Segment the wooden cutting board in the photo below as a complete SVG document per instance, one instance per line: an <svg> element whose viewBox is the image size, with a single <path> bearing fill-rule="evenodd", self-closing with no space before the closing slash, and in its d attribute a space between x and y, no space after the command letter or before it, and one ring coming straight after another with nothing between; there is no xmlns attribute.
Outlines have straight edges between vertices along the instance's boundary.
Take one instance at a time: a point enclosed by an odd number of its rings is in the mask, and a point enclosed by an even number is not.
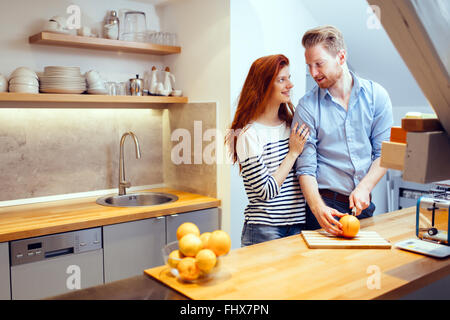
<svg viewBox="0 0 450 320"><path fill-rule="evenodd" d="M325 249L342 248L347 249L351 248L366 249L390 249L392 244L383 238L375 231L360 231L356 237L351 239L342 237L338 237L330 234L325 231L302 231L302 235L308 247L312 249Z"/></svg>

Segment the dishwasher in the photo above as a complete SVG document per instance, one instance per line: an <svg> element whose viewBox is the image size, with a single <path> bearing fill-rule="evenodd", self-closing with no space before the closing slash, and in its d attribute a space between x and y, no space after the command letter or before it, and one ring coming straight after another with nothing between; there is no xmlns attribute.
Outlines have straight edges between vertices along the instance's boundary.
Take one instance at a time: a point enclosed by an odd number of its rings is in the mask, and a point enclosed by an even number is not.
<svg viewBox="0 0 450 320"><path fill-rule="evenodd" d="M40 299L104 283L102 237L101 227L99 227L30 238L10 241L11 281L11 298L19 300Z"/></svg>

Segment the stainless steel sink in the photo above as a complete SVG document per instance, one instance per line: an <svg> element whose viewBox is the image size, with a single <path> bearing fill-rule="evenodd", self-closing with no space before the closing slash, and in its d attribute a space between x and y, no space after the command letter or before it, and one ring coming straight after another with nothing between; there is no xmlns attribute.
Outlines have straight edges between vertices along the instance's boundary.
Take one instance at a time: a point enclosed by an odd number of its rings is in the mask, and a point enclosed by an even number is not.
<svg viewBox="0 0 450 320"><path fill-rule="evenodd" d="M141 193L121 195L110 195L98 198L95 203L106 206L121 207L131 207L152 206L164 204L176 201L178 200L178 197L172 194L166 193L149 192L145 193Z"/></svg>

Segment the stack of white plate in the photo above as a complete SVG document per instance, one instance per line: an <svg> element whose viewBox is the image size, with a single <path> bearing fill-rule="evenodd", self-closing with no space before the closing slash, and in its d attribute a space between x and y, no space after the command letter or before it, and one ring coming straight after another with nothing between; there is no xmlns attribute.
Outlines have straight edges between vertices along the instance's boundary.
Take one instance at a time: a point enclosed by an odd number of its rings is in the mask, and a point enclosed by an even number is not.
<svg viewBox="0 0 450 320"><path fill-rule="evenodd" d="M44 67L44 74L39 77L40 81L40 91L47 93L67 93L78 94L86 91L86 82L85 77L81 75L79 67L50 66Z"/></svg>

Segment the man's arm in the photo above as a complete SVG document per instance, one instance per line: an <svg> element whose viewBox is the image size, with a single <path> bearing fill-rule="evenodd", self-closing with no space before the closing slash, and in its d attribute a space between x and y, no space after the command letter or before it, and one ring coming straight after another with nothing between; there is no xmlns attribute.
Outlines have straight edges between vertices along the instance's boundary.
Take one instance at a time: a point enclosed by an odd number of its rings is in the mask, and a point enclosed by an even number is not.
<svg viewBox="0 0 450 320"><path fill-rule="evenodd" d="M325 204L318 191L318 184L316 179L317 163L317 155L316 151L317 145L317 133L315 123L315 116L310 112L306 105L303 105L303 101L301 99L294 115L293 123L306 124L309 129L310 135L302 153L295 164L296 171L303 194L312 212L323 229L332 234L338 235L342 233L341 229L342 225L332 217L334 216L342 216L343 214L325 205Z"/></svg>
<svg viewBox="0 0 450 320"><path fill-rule="evenodd" d="M328 232L332 234L338 235L342 234L342 227L341 223L334 219L334 216L341 217L345 215L332 208L328 207L324 202L319 193L317 181L315 177L306 175L300 175L299 180L303 194L312 212L316 218L321 227L325 229Z"/></svg>
<svg viewBox="0 0 450 320"><path fill-rule="evenodd" d="M377 158L372 164L368 172L349 196L349 200L350 208L356 207L356 215L358 215L365 209L370 206L370 194L376 185L386 173L387 169L380 166L380 159L382 158Z"/></svg>
<svg viewBox="0 0 450 320"><path fill-rule="evenodd" d="M349 200L350 208L356 207L356 215L360 214L362 210L366 209L370 204L370 193L388 170L380 166L381 154L381 146L383 141L389 141L390 137L390 130L393 124L392 107L391 101L387 92L381 85L374 83L374 104L375 112L372 124L372 129L370 138L372 147L372 159L376 159L372 163L366 175L359 183L350 195Z"/></svg>

